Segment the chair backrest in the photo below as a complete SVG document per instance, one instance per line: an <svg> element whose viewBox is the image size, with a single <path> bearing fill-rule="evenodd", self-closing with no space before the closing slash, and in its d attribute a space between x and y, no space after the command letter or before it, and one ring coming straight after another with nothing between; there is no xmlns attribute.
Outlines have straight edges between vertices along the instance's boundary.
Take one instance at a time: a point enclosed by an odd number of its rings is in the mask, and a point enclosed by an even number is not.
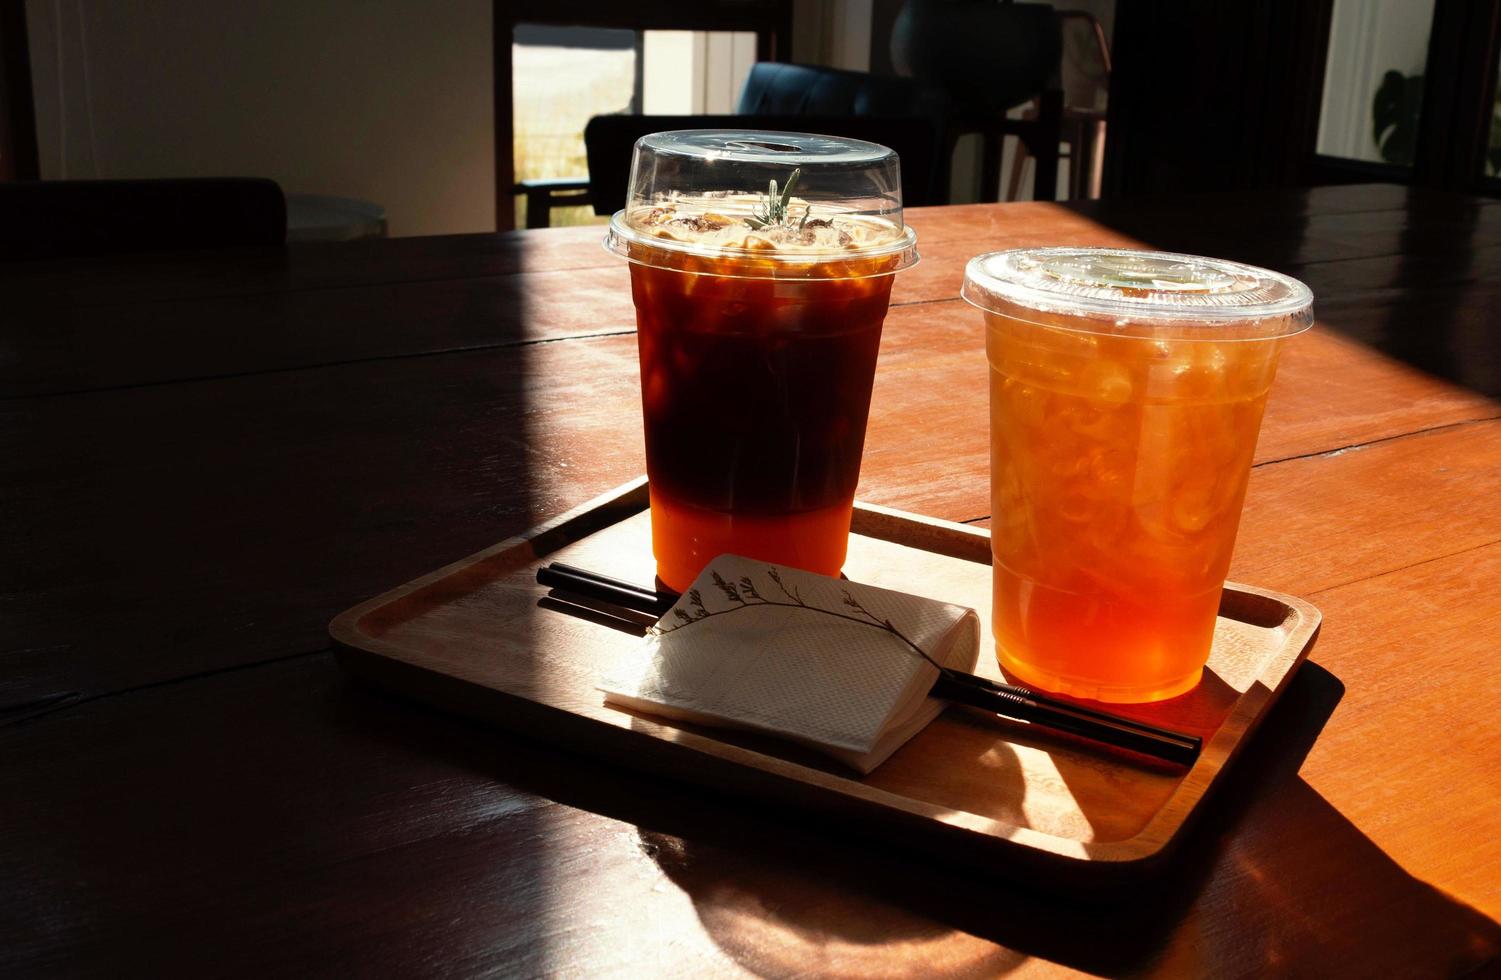
<svg viewBox="0 0 1501 980"><path fill-rule="evenodd" d="M908 78L889 77L822 67L769 62L760 62L753 65L741 94L736 113L747 115L930 117L939 119L949 110L949 98L942 89Z"/></svg>
<svg viewBox="0 0 1501 980"><path fill-rule="evenodd" d="M1047 3L996 3L992 0L906 0L893 25L889 51L898 74L943 87L961 113L1000 114L1059 84L1058 76L1062 50L1062 34L1058 13Z"/></svg>
<svg viewBox="0 0 1501 980"><path fill-rule="evenodd" d="M1070 108L1103 113L1107 105L1109 81L1112 68L1109 43L1101 23L1092 13L1080 10L1059 10L1058 14L1062 36L1062 52L1060 62L1060 78L1065 97L1065 105Z"/></svg>
<svg viewBox="0 0 1501 980"><path fill-rule="evenodd" d="M918 206L943 203L945 168L941 167L940 132L931 117L888 117L780 115L652 116L620 114L592 117L584 131L589 174L590 198L597 215L609 215L624 207L634 145L639 138L659 131L687 129L743 129L789 132L804 132L866 140L890 147L900 158L904 206Z"/></svg>
<svg viewBox="0 0 1501 980"><path fill-rule="evenodd" d="M257 178L198 178L194 179L0 182L0 260L93 256L137 252L285 244L286 236L286 203L280 187L272 180Z"/></svg>

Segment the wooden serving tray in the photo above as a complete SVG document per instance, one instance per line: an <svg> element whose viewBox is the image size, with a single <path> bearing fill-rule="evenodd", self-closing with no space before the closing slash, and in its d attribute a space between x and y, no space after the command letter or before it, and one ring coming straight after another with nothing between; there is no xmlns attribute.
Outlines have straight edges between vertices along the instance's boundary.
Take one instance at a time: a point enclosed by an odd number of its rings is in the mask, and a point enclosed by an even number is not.
<svg viewBox="0 0 1501 980"><path fill-rule="evenodd" d="M1205 680L1191 693L1150 707L1111 706L1107 709L1203 736L1205 749L1192 769L1156 768L1041 729L953 705L877 770L863 778L809 751L771 738L675 723L605 705L595 681L616 658L636 655L640 633L560 604L534 582L535 569L545 560L560 560L643 584L654 580L644 477L533 530L359 605L336 618L329 627L345 670L404 694L629 766L818 811L847 828L1004 871L1045 870L1045 883L1062 886L1127 882L1165 856L1199 804L1284 687L1315 641L1321 617L1317 609L1298 598L1227 583ZM982 619L979 672L999 679L988 622L990 603L989 535L983 530L857 503L845 572L849 578L974 607Z"/></svg>

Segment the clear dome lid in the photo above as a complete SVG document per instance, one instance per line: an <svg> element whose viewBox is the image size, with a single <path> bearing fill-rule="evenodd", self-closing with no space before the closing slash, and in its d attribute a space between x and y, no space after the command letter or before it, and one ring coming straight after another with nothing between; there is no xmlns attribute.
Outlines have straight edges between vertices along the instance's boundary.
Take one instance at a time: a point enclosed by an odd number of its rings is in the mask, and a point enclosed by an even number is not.
<svg viewBox="0 0 1501 980"><path fill-rule="evenodd" d="M979 255L968 262L961 295L972 304L990 312L1026 319L1029 314L1050 314L1048 324L1098 333L1170 332L1183 337L1258 339L1292 335L1312 324L1312 291L1302 282L1272 271L1226 260L1175 253L1116 248L1054 247L1009 250Z"/></svg>
<svg viewBox="0 0 1501 980"><path fill-rule="evenodd" d="M759 131L683 130L649 134L636 142L625 208L613 216L605 243L610 250L642 263L681 269L690 257L727 260L715 264L716 273L795 278L829 278L892 273L916 263L915 233L904 225L899 160L892 149L866 141L810 134Z"/></svg>

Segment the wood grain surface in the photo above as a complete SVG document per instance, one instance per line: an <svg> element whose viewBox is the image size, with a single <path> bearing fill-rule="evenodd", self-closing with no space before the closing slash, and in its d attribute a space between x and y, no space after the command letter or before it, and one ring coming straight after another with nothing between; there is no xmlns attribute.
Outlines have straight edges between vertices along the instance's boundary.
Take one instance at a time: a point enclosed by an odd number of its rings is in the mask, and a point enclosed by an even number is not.
<svg viewBox="0 0 1501 980"><path fill-rule="evenodd" d="M875 503L982 525L988 516L983 343L979 321L955 295L969 255L1021 243L1140 243L1261 262L1312 284L1321 323L1289 346L1266 416L1231 577L1310 598L1326 615L1321 641L1160 879L1124 905L1067 900L868 843L837 824L631 773L366 691L340 677L327 650L326 623L338 611L585 501L643 470L632 316L623 272L590 229L13 266L0 277L0 813L0 974L787 975L1448 975L1501 969L1501 721L1492 659L1500 641L1501 335L1492 325L1501 287L1501 211L1490 201L1380 186L1079 204L970 206L912 211L925 261L899 278L883 344L859 495Z"/></svg>
<svg viewBox="0 0 1501 980"><path fill-rule="evenodd" d="M1203 749L1189 767L1142 764L1037 726L1009 724L983 713L950 707L872 772L862 776L808 749L766 736L671 722L602 702L596 685L639 650L643 623L606 619L537 588L537 569L553 560L635 582L650 582L654 573L647 485L644 476L518 536L403 585L341 614L330 625L341 667L392 692L652 774L674 776L695 784L844 821L863 834L997 876L1038 880L1062 893L1088 896L1137 888L1159 871L1201 805L1306 657L1318 632L1319 612L1303 599L1227 583L1203 681L1190 693L1155 705L1108 706L1109 710L1202 739ZM977 673L1004 683L991 636L990 537L972 527L856 502L844 572L851 580L965 606L977 611L981 625Z"/></svg>

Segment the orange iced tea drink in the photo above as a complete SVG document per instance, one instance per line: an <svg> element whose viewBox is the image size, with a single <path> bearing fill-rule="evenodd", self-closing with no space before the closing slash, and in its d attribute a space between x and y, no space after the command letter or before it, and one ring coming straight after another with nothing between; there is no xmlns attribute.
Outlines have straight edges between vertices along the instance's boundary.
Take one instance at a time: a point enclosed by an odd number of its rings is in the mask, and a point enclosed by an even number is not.
<svg viewBox="0 0 1501 980"><path fill-rule="evenodd" d="M895 273L916 260L913 234L902 225L897 162L891 150L874 144L801 134L688 131L650 135L637 144L629 206L614 216L606 245L629 260L637 322L653 549L659 579L674 590L684 591L713 558L729 552L834 576L845 558L882 326Z"/></svg>
<svg viewBox="0 0 1501 980"><path fill-rule="evenodd" d="M983 292L966 284L966 296L983 299L990 378L993 628L1002 667L1023 682L1048 690L1107 701L1138 702L1170 698L1196 686L1210 651L1221 593L1230 563L1262 415L1285 337L1308 324L1307 287L1263 270L1186 256L1095 250L1033 250L1032 264L1011 259L988 268L1001 276Z"/></svg>

